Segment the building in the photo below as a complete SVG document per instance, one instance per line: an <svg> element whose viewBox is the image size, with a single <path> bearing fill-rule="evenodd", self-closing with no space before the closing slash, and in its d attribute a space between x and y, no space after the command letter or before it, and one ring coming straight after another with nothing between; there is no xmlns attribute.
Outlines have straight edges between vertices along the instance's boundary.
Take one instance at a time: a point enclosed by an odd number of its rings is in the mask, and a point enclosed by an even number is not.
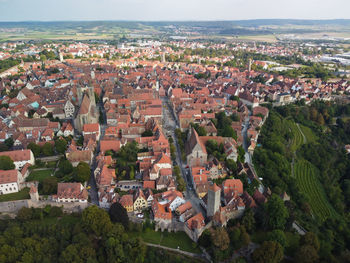
<svg viewBox="0 0 350 263"><path fill-rule="evenodd" d="M13 161L17 170L19 170L27 163L34 165L35 163L34 155L33 155L32 151L27 149L28 150L20 150L10 151L0 152L0 156L9 156Z"/></svg>
<svg viewBox="0 0 350 263"><path fill-rule="evenodd" d="M208 192L207 203L207 217L211 218L212 217L214 216L217 211L219 211L221 204L221 190L214 182L214 184L209 186Z"/></svg>
<svg viewBox="0 0 350 263"><path fill-rule="evenodd" d="M98 123L98 112L96 107L95 98L94 92L92 87L87 88L87 93L83 93L82 88L78 86L77 91L78 100L80 103L80 107L74 120L74 127L80 132L82 132L84 124L93 123Z"/></svg>
<svg viewBox="0 0 350 263"><path fill-rule="evenodd" d="M136 211L141 212L143 210L147 209L148 205L147 199L146 198L142 190L140 189L138 189L134 197L134 202L133 206L135 213Z"/></svg>
<svg viewBox="0 0 350 263"><path fill-rule="evenodd" d="M133 196L131 195L124 195L120 198L119 202L126 210L128 213L133 212Z"/></svg>
<svg viewBox="0 0 350 263"><path fill-rule="evenodd" d="M73 118L75 111L75 107L71 101L69 100L67 100L64 106L64 111L66 119L67 118Z"/></svg>
<svg viewBox="0 0 350 263"><path fill-rule="evenodd" d="M84 124L82 133L84 137L87 136L92 136L90 135L96 136L96 140L99 140L100 136L100 125L97 123L86 123L88 124Z"/></svg>
<svg viewBox="0 0 350 263"><path fill-rule="evenodd" d="M189 141L186 145L187 149L187 164L190 166L204 166L207 161L207 152L205 146L199 138L198 134L194 128L193 127L190 131Z"/></svg>
<svg viewBox="0 0 350 263"><path fill-rule="evenodd" d="M58 183L57 188L57 194L56 201L59 202L75 202L86 203L88 198L88 194L87 190L83 187L81 183Z"/></svg>
<svg viewBox="0 0 350 263"><path fill-rule="evenodd" d="M23 180L21 173L17 170L0 170L0 195L4 194L15 193L19 191L20 189L20 183L24 181Z"/></svg>

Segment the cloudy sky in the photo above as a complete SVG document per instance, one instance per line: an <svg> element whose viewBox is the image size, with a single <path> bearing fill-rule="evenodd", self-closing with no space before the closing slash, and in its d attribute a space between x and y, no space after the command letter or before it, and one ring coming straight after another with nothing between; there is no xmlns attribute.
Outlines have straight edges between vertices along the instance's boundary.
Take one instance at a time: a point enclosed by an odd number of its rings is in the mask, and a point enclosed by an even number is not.
<svg viewBox="0 0 350 263"><path fill-rule="evenodd" d="M0 0L0 21L25 21L30 20L41 21L64 20L146 20L150 21L169 20L230 20L272 18L320 19L350 18L350 0Z"/></svg>

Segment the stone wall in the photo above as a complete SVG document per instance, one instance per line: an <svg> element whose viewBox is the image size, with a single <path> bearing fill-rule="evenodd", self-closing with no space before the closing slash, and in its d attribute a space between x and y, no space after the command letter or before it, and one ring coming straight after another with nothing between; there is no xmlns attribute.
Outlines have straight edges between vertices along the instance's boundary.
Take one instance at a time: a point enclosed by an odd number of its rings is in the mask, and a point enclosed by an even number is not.
<svg viewBox="0 0 350 263"><path fill-rule="evenodd" d="M33 201L29 199L27 200L23 200L4 202L0 202L0 213L17 213L21 208L25 207L30 208L30 207L39 208L43 208L47 205L62 207L64 212L69 213L76 212L80 212L92 204L88 203L81 203L77 202L71 203L59 203L51 201L43 201L33 202Z"/></svg>

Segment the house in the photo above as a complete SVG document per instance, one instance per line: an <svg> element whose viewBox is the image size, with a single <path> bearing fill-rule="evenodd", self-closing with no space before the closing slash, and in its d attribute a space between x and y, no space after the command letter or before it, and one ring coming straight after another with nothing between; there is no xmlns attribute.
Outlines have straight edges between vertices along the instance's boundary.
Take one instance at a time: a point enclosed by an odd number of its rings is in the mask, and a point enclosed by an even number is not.
<svg viewBox="0 0 350 263"><path fill-rule="evenodd" d="M32 151L27 149L28 150L20 150L10 151L0 152L0 156L9 156L14 162L16 169L19 170L27 163L34 165L35 163L34 155L33 155Z"/></svg>
<svg viewBox="0 0 350 263"><path fill-rule="evenodd" d="M135 212L139 212L143 210L147 209L148 205L147 199L146 198L142 190L140 189L139 188L136 192L136 194L134 196L134 202L133 207L134 205L134 210Z"/></svg>
<svg viewBox="0 0 350 263"><path fill-rule="evenodd" d="M112 204L118 201L119 197L119 194L115 192L114 191L114 187L107 187L105 188L99 188L98 190L99 206L102 208L109 209Z"/></svg>
<svg viewBox="0 0 350 263"><path fill-rule="evenodd" d="M70 136L74 136L74 129L71 123L63 123L62 127L61 128L57 133L57 136L62 136L66 137Z"/></svg>
<svg viewBox="0 0 350 263"><path fill-rule="evenodd" d="M171 211L175 211L177 207L178 207L186 202L181 192L173 190L169 191L167 191L163 193L162 194L162 199L161 203L166 203Z"/></svg>
<svg viewBox="0 0 350 263"><path fill-rule="evenodd" d="M171 224L172 220L172 215L171 211L168 210L165 204L162 204L155 199L152 202L151 207L153 215L154 220L158 226L162 229L165 229Z"/></svg>
<svg viewBox="0 0 350 263"><path fill-rule="evenodd" d="M79 162L85 162L90 165L92 161L93 157L93 151L91 150L83 150L81 151L77 150L73 150L75 151L67 152L66 153L66 158L71 162L74 167L78 166Z"/></svg>
<svg viewBox="0 0 350 263"><path fill-rule="evenodd" d="M75 111L75 107L71 101L69 100L67 100L64 106L64 110L65 116L68 120L68 118L73 118Z"/></svg>
<svg viewBox="0 0 350 263"><path fill-rule="evenodd" d="M124 195L120 198L119 203L125 208L128 213L133 212L133 196L129 194L128 195Z"/></svg>
<svg viewBox="0 0 350 263"><path fill-rule="evenodd" d="M88 198L88 194L87 190L83 187L81 183L58 183L57 188L57 194L56 201L59 202L75 202L86 203Z"/></svg>
<svg viewBox="0 0 350 263"><path fill-rule="evenodd" d="M109 186L113 184L114 184L116 178L115 169L111 169L106 166L108 165L104 165L101 171L95 175L96 179L96 183L98 187L105 186Z"/></svg>
<svg viewBox="0 0 350 263"><path fill-rule="evenodd" d="M0 195L18 192L20 189L20 185L23 181L23 178L21 173L17 170L13 169L14 170L0 170Z"/></svg>
<svg viewBox="0 0 350 263"><path fill-rule="evenodd" d="M84 124L83 128L83 132L82 132L84 137L90 135L94 135L96 136L96 140L99 140L100 136L100 125L97 123L91 123L87 124Z"/></svg>
<svg viewBox="0 0 350 263"><path fill-rule="evenodd" d="M239 196L243 194L243 183L238 179L227 179L223 182L222 187L224 196L231 194L235 194L239 195Z"/></svg>
<svg viewBox="0 0 350 263"><path fill-rule="evenodd" d="M118 152L120 149L122 145L120 140L113 139L115 140L101 140L100 143L100 151L104 153L107 151L112 150L116 152Z"/></svg>
<svg viewBox="0 0 350 263"><path fill-rule="evenodd" d="M185 231L190 238L195 242L197 242L200 236L204 230L205 225L205 221L203 216L202 213L199 213L197 214L186 221L185 226Z"/></svg>
<svg viewBox="0 0 350 263"><path fill-rule="evenodd" d="M54 136L54 131L52 129L48 128L46 129L45 129L43 133L41 135L41 140L45 141L49 141L53 140Z"/></svg>

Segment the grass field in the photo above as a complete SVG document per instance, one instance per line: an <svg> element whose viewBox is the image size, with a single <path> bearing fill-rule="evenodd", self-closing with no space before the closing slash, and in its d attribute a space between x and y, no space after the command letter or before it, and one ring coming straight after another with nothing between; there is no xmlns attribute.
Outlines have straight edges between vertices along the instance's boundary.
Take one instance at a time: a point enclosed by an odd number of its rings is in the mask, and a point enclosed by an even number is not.
<svg viewBox="0 0 350 263"><path fill-rule="evenodd" d="M306 138L308 144L309 143L317 141L317 137L310 128L302 125L300 125L300 130L301 128L302 132Z"/></svg>
<svg viewBox="0 0 350 263"><path fill-rule="evenodd" d="M315 167L312 164L305 160L298 160L295 165L295 174L298 185L302 192L303 192L307 195L309 199L309 203L311 207L313 214L317 215L321 220L325 220L328 216L335 216L337 215L335 211L328 201L325 193L323 188L318 179L315 171Z"/></svg>
<svg viewBox="0 0 350 263"><path fill-rule="evenodd" d="M14 201L17 200L29 199L30 198L29 193L30 188L25 188L20 191L16 193L7 194L3 195L0 195L0 202Z"/></svg>
<svg viewBox="0 0 350 263"><path fill-rule="evenodd" d="M41 182L46 178L51 176L52 170L53 169L47 169L49 170L44 170L32 171L28 177L27 176L26 181L37 181Z"/></svg>
<svg viewBox="0 0 350 263"><path fill-rule="evenodd" d="M175 248L175 250L178 246L180 250L186 251L194 253L201 253L200 249L196 247L194 247L194 243L186 234L186 233L181 231L176 233L172 232L171 233L167 232L156 231L148 229L142 232L134 232L130 233L130 235L135 236L140 236L144 242L161 245L167 247L171 248Z"/></svg>

